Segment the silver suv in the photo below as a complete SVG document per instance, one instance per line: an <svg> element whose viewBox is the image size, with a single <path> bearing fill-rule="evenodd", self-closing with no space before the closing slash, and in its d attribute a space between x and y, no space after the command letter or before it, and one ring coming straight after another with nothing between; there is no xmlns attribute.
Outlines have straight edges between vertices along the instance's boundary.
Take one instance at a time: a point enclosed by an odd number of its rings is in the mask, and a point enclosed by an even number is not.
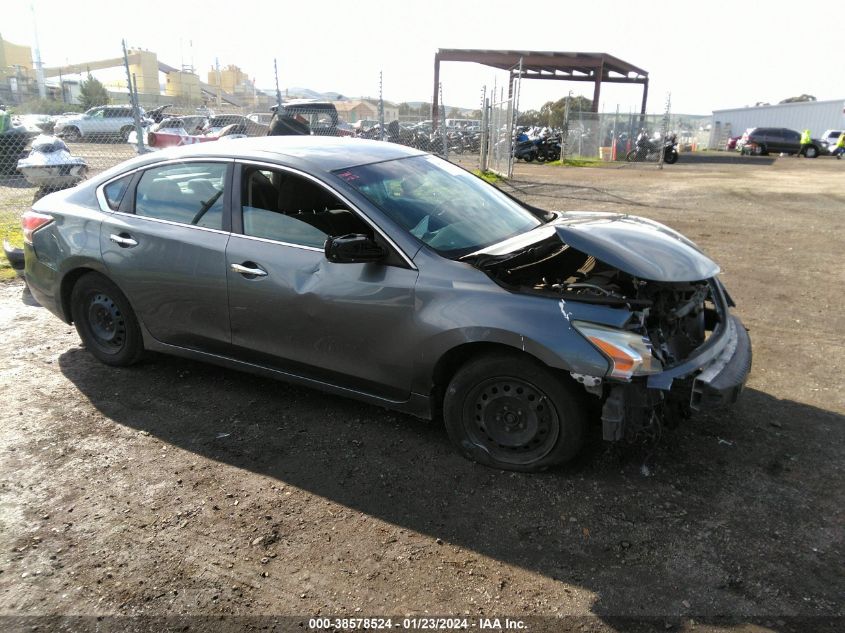
<svg viewBox="0 0 845 633"><path fill-rule="evenodd" d="M55 125L55 133L68 141L79 141L85 138L91 140L101 140L105 138L119 137L125 141L129 138L129 134L134 130L134 120L131 106L99 106L90 109L83 114L74 115L60 118ZM147 123L143 109L141 109L142 123Z"/></svg>

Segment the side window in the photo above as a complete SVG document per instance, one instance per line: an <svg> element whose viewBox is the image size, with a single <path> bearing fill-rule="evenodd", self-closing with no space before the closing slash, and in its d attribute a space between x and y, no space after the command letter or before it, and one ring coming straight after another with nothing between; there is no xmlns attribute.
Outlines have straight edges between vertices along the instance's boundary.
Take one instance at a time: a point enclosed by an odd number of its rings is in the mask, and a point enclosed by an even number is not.
<svg viewBox="0 0 845 633"><path fill-rule="evenodd" d="M223 229L224 195L227 165L223 163L186 163L149 169L144 172L136 188L135 201L135 211L136 215L216 229Z"/></svg>
<svg viewBox="0 0 845 633"><path fill-rule="evenodd" d="M303 246L322 248L328 236L339 236L355 233L373 236L372 228L330 191L309 179L288 172L250 167L244 167L242 179L242 211L244 235L258 237Z"/></svg>
<svg viewBox="0 0 845 633"><path fill-rule="evenodd" d="M103 192L109 207L113 210L118 210L123 197L132 178L132 174L114 181L110 183L103 188Z"/></svg>

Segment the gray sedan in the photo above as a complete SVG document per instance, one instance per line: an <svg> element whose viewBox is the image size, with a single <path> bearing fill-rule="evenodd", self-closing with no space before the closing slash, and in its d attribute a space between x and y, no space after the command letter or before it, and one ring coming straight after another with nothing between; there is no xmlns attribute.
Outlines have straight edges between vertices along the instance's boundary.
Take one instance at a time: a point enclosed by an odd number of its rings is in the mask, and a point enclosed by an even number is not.
<svg viewBox="0 0 845 633"><path fill-rule="evenodd" d="M663 225L634 216L599 213L557 213L526 206L464 170L428 154L389 143L318 137L261 137L176 148L133 159L74 188L44 197L24 217L26 279L35 298L65 322L74 322L85 347L103 363L122 367L140 360L144 349L173 354L289 381L444 422L450 439L465 456L493 467L537 471L570 460L582 447L591 410L600 408L603 437L613 442L658 435L661 426L698 410L735 402L750 370L751 350L747 331L729 309L733 303L717 276L720 268L687 239Z"/></svg>

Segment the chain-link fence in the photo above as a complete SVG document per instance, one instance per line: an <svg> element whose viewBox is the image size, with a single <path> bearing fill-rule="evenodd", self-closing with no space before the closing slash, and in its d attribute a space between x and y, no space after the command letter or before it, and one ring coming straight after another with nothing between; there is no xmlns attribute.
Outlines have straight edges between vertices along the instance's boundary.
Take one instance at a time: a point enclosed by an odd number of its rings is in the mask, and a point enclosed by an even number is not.
<svg viewBox="0 0 845 633"><path fill-rule="evenodd" d="M646 158L637 154L637 138L662 129L664 139L671 130L678 134L678 150L695 149L699 141L690 121L670 114L642 117L637 113L596 113L585 110L585 98L566 98L553 103L562 107L519 112L520 84L511 77L494 79L492 91L483 88L476 108L455 108L446 84L438 89L439 109L434 113L429 102L395 104L383 98L381 73L377 75L379 97L330 101L298 99L277 90L266 93L242 83L234 88L227 84L232 69L211 71L205 84L192 72L154 67L146 85L155 84L154 91L138 93L138 72L145 72L145 52L124 50L126 78L122 91L116 83L105 87L89 75L74 94L64 86L40 100L35 90L7 95L7 106L0 113L0 207L18 213L46 192L70 186L137 155L173 146L272 134L308 134L355 137L397 143L434 153L469 168L480 168L511 177L515 160L521 164L576 159L620 160ZM166 72L166 85L158 83L160 72Z"/></svg>

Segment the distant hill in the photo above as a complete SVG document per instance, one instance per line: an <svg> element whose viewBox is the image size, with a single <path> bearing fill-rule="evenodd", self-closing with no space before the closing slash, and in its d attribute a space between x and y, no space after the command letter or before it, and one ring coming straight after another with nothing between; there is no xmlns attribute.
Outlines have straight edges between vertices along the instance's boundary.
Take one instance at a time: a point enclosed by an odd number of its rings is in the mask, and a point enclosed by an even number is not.
<svg viewBox="0 0 845 633"><path fill-rule="evenodd" d="M281 88L282 98L303 98L319 100L327 100L334 101L343 99L345 97L340 93L331 91L323 92L319 92L308 88L296 87ZM262 88L261 90L267 94L274 96L276 92L275 88Z"/></svg>

